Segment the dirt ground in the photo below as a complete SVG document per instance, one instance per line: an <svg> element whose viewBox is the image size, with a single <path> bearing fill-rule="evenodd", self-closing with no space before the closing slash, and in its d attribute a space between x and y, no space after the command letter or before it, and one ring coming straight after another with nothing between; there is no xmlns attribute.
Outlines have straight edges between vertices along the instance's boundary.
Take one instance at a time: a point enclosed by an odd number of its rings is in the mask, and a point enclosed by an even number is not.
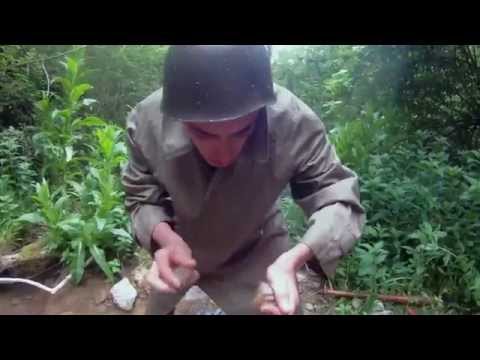
<svg viewBox="0 0 480 360"><path fill-rule="evenodd" d="M23 284L7 285L0 285L0 315L132 315L141 315L145 313L149 294L136 283L131 270L127 275L136 287L138 294L133 310L129 312L119 309L112 301L110 294L111 284L107 282L101 273L88 270L83 281L78 287L69 283L56 294L52 295L39 289ZM177 306L175 311L175 315L219 315L223 313L206 294L197 287L192 287L182 300ZM320 286L318 279L312 278L306 274L302 274L300 284L301 291L305 304L304 308L305 314L311 315L318 314L334 314L334 306L314 292ZM36 280L48 286L54 286L62 280L64 275L58 270Z"/></svg>

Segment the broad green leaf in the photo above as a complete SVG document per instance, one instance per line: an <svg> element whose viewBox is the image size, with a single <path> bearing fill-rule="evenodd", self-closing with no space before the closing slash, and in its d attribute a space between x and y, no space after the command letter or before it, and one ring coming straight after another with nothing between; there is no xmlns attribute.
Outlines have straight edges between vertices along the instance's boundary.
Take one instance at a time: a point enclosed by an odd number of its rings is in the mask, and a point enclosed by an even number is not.
<svg viewBox="0 0 480 360"><path fill-rule="evenodd" d="M114 280L114 276L105 258L104 251L99 248L95 245L91 245L89 248L90 252L93 257L95 261L105 274L110 281L113 282Z"/></svg>
<svg viewBox="0 0 480 360"><path fill-rule="evenodd" d="M58 80L62 85L64 92L69 93L71 92L72 84L72 83L69 79L65 78L59 78L59 80Z"/></svg>
<svg viewBox="0 0 480 360"><path fill-rule="evenodd" d="M112 229L111 232L113 234L120 237L127 238L131 239L131 234L130 234L126 231L123 229Z"/></svg>
<svg viewBox="0 0 480 360"><path fill-rule="evenodd" d="M75 193L79 194L78 195L82 194L85 187L83 184L80 184L74 181L70 181L68 182L74 189Z"/></svg>
<svg viewBox="0 0 480 360"><path fill-rule="evenodd" d="M57 225L59 228L68 233L80 233L83 222L80 218L79 215L73 215L67 219L60 222Z"/></svg>
<svg viewBox="0 0 480 360"><path fill-rule="evenodd" d="M116 144L115 145L114 151L117 153L120 153L124 155L126 155L128 154L128 150L125 144L126 143L120 142Z"/></svg>
<svg viewBox="0 0 480 360"><path fill-rule="evenodd" d="M50 195L49 186L46 180L44 179L43 178L42 183L37 183L36 186L36 194L35 198L42 204L46 204L50 202Z"/></svg>
<svg viewBox="0 0 480 360"><path fill-rule="evenodd" d="M102 218L96 217L96 221L97 229L99 232L102 232L106 224L106 219Z"/></svg>
<svg viewBox="0 0 480 360"><path fill-rule="evenodd" d="M55 208L60 211L63 209L63 205L64 205L66 201L70 200L68 196L61 196L55 203Z"/></svg>
<svg viewBox="0 0 480 360"><path fill-rule="evenodd" d="M115 132L113 127L109 126L103 129L97 130L96 134L103 154L105 157L110 158L112 154L113 148L115 144Z"/></svg>
<svg viewBox="0 0 480 360"><path fill-rule="evenodd" d="M18 218L19 221L23 221L28 222L34 224L43 224L45 223L45 219L40 215L36 213L28 213L23 215Z"/></svg>
<svg viewBox="0 0 480 360"><path fill-rule="evenodd" d="M76 244L76 246L72 263L72 275L73 279L76 284L79 284L83 276L85 268L85 256L86 254L84 245L82 241L78 240Z"/></svg>
<svg viewBox="0 0 480 360"><path fill-rule="evenodd" d="M100 173L99 173L98 169L91 167L90 170L91 175L97 179L97 180L101 181Z"/></svg>
<svg viewBox="0 0 480 360"><path fill-rule="evenodd" d="M82 120L81 119L80 125L83 126L106 126L107 124L105 121L98 117L90 116Z"/></svg>
<svg viewBox="0 0 480 360"><path fill-rule="evenodd" d="M78 101L80 97L84 95L87 91L93 88L90 84L79 84L81 85L77 85L71 90L70 97L71 102L74 103Z"/></svg>
<svg viewBox="0 0 480 360"><path fill-rule="evenodd" d="M77 76L78 72L78 63L74 58L70 57L68 57L67 60L66 67L71 76L74 81Z"/></svg>
<svg viewBox="0 0 480 360"><path fill-rule="evenodd" d="M59 115L61 111L57 109L56 109L52 111L50 115L51 119L51 120L55 120L58 115Z"/></svg>
<svg viewBox="0 0 480 360"><path fill-rule="evenodd" d="M50 103L48 98L45 98L35 103L36 108L41 111L44 112L48 111L49 107L50 107Z"/></svg>

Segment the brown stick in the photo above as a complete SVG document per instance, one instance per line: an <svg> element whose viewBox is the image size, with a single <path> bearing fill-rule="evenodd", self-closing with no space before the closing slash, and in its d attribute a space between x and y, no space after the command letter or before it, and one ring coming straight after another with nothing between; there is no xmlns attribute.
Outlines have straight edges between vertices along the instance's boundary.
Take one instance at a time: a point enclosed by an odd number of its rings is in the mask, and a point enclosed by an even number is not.
<svg viewBox="0 0 480 360"><path fill-rule="evenodd" d="M387 302L391 302L403 304L418 305L420 306L425 305L429 305L433 303L432 299L424 297L413 297L393 295L378 295L377 297L381 300ZM356 293L344 291L335 290L331 289L322 289L319 293L323 295L328 295L336 297L353 298L366 298L371 295L364 293Z"/></svg>

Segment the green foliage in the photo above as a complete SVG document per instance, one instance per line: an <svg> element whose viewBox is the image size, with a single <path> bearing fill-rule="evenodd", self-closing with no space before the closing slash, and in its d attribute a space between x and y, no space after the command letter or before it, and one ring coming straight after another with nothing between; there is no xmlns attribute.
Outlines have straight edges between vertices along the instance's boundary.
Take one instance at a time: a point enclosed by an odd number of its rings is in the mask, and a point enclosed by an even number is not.
<svg viewBox="0 0 480 360"><path fill-rule="evenodd" d="M11 248L17 240L17 236L19 235L20 227L19 223L15 219L21 211L21 209L17 201L17 195L12 188L10 179L6 176L0 176L0 203L2 204L0 207L0 254L1 254Z"/></svg>
<svg viewBox="0 0 480 360"><path fill-rule="evenodd" d="M20 217L20 221L41 225L47 228L45 240L48 250L60 256L69 266L75 283L81 282L85 268L93 260L112 282L119 269L118 259L131 253L133 243L128 227L128 218L123 203L123 195L119 178L120 167L126 162L127 154L125 145L120 140L123 136L123 130L97 117L89 115L85 110L94 100L83 98L91 86L83 81L82 57L68 57L64 63L65 75L54 80L62 84L62 96L54 95L46 97L38 104L41 122L39 130L34 136L34 141L43 159L42 173L44 180L36 185L36 194L33 198L38 208L36 212L25 214Z"/></svg>
<svg viewBox="0 0 480 360"><path fill-rule="evenodd" d="M374 293L383 292L427 293L441 298L449 307L460 307L463 312L480 308L479 251L475 245L478 237L479 189L480 170L478 149L480 137L479 47L466 45L438 46L393 46L300 46L281 52L274 64L275 79L290 89L314 109L331 130L329 137L343 163L357 172L361 180L362 202L367 211L367 223L361 242L337 270L336 285L342 288L364 290ZM289 210L291 200L284 199L284 209L292 236L297 240L302 234L303 219ZM350 312L349 308L342 305L339 312Z"/></svg>
<svg viewBox="0 0 480 360"><path fill-rule="evenodd" d="M393 150L389 154L371 155L368 167L360 173L362 201L367 211L368 219L361 245L356 248L352 257L347 260L340 272L340 281L364 289L377 289L413 292L427 291L433 295L437 295L449 302L462 304L467 307L480 306L478 301L479 251L476 242L479 230L478 215L480 208L477 180L480 176L479 151L466 151L453 163L445 148L445 139L430 144L428 149L423 143L428 134L418 133L418 143L405 144Z"/></svg>
<svg viewBox="0 0 480 360"><path fill-rule="evenodd" d="M19 243L20 237L24 229L16 218L26 209L30 206L30 202L28 198L34 191L33 183L37 178L34 168L32 156L33 151L31 145L25 136L27 132L26 128L22 131L11 127L0 132L0 242L0 253L8 249Z"/></svg>
<svg viewBox="0 0 480 360"><path fill-rule="evenodd" d="M103 45L89 46L87 51L86 64L91 71L88 80L95 86L91 95L99 101L97 110L103 117L111 120L118 124L123 125L128 112L141 100L160 87L163 79L163 65L167 50L167 46L138 45Z"/></svg>
<svg viewBox="0 0 480 360"><path fill-rule="evenodd" d="M396 55L401 52L405 62L403 74L399 83L399 92L398 102L410 116L409 126L411 132L420 129L427 129L447 137L458 146L470 149L480 146L480 80L480 47L476 45L444 45L442 46L407 46L394 48L389 51Z"/></svg>
<svg viewBox="0 0 480 360"><path fill-rule="evenodd" d="M92 139L92 134L88 128L92 125L92 118L88 116L82 116L91 106L94 100L82 97L90 89L90 85L83 82L84 74L82 67L83 60L81 51L74 57L69 57L63 64L65 71L65 77L55 77L52 82L61 83L61 91L60 95L43 93L43 98L36 104L39 123L39 130L32 138L37 153L43 160L41 172L41 176L49 179L55 185L63 184L78 175L85 164L85 157L89 150L88 144Z"/></svg>
<svg viewBox="0 0 480 360"><path fill-rule="evenodd" d="M41 65L37 60L37 53L32 49L27 49L23 46L17 45L0 45L0 130L11 126L18 127L25 125L31 125L33 122L33 110L35 102L38 98L36 90L42 86L43 75Z"/></svg>
<svg viewBox="0 0 480 360"><path fill-rule="evenodd" d="M21 130L10 127L0 132L0 175L8 182L9 186L13 187L15 193L20 193L27 194L33 191L31 184L36 178L36 174L34 168L32 143L24 136L28 133L27 129Z"/></svg>
<svg viewBox="0 0 480 360"><path fill-rule="evenodd" d="M163 79L163 65L168 46L162 45L90 45L85 47L85 67L89 70L85 75L86 82L93 85L90 95L96 99L95 110L102 117L123 126L128 112L141 100L160 87ZM33 47L46 57L52 57L60 53L71 50L72 46L59 46L43 45ZM46 63L50 73L56 75L61 74L63 70L58 66L56 61L50 61Z"/></svg>
<svg viewBox="0 0 480 360"><path fill-rule="evenodd" d="M453 156L445 139L439 138L433 142L424 141L432 135L424 132L418 132L415 138L394 147L384 154L365 154L366 158L359 170L362 203L367 210L367 222L361 241L337 269L336 286L350 290L360 290L372 293L404 293L416 295L425 294L441 298L448 307L464 311L476 311L480 306L480 255L477 243L480 226L478 219L480 208L480 151L462 151ZM304 220L289 209L293 200L286 198L284 203L290 235L297 240L304 234ZM354 311L342 302L337 310L342 314Z"/></svg>
<svg viewBox="0 0 480 360"><path fill-rule="evenodd" d="M369 313L376 295L380 292L426 294L440 298L449 306L464 312L480 308L480 255L478 246L480 199L480 128L479 47L466 45L412 46L299 46L282 51L273 63L274 80L290 89L317 112L330 130L329 137L342 161L360 175L362 202L367 211L367 222L361 242L339 267L335 281L338 288L369 291L374 296L360 305L343 299L337 303L337 313ZM118 175L127 158L122 130L104 118L122 124L130 108L161 85L166 46L83 46L81 51L75 46L12 46L0 45L0 251L17 246L28 226L45 230L45 241L49 249L65 261L77 282L81 281L87 264L94 263L111 281L121 268L119 260L132 253L132 243ZM299 242L307 227L304 215L289 196L282 198L281 205L293 243ZM62 52L71 52L64 62L58 61ZM46 66L49 82L42 68L42 62Z"/></svg>
<svg viewBox="0 0 480 360"><path fill-rule="evenodd" d="M316 113L320 115L328 128L332 127L336 124L340 124L358 117L364 105L356 103L357 94L353 84L353 75L358 62L358 53L364 48L360 46L296 46L294 49L285 49L273 63L273 73L276 81L293 92L311 107Z"/></svg>
<svg viewBox="0 0 480 360"><path fill-rule="evenodd" d="M370 105L362 112L359 118L335 127L329 134L329 139L335 148L338 155L345 165L357 171L367 166L370 154L381 154L389 150L407 138L401 130L402 117L394 111L385 112L385 115L375 111Z"/></svg>
<svg viewBox="0 0 480 360"><path fill-rule="evenodd" d="M282 52L274 64L274 76L279 83L286 86L299 96L320 115L329 128L339 126L348 121L360 118L363 111L370 107L383 116L392 111L397 112L403 123L402 128L411 135L418 129L433 131L437 135L446 136L459 147L469 149L479 148L480 139L480 47L476 45L425 45L343 46L301 46Z"/></svg>
<svg viewBox="0 0 480 360"><path fill-rule="evenodd" d="M286 220L290 238L293 244L296 244L301 238L307 229L307 225L305 217L302 211L290 196L286 196L281 198L281 210L283 215Z"/></svg>

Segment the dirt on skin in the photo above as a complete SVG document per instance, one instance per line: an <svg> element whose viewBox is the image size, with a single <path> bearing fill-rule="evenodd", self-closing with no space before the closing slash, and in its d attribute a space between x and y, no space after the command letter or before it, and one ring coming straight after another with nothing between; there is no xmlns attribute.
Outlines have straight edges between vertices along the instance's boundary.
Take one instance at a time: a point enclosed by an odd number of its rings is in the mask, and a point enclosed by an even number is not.
<svg viewBox="0 0 480 360"><path fill-rule="evenodd" d="M87 271L81 285L75 286L70 283L66 284L57 294L53 295L39 289L23 284L7 285L0 285L0 315L144 315L148 300L148 294L140 285L134 271L130 269L126 274L133 285L137 288L138 294L133 310L129 312L119 309L112 301L110 291L112 284L108 282L102 274L96 271ZM326 301L320 296L315 294L321 286L317 277L304 273L299 275L300 289L304 303L304 311L306 315L325 314L333 314L335 308L331 301ZM224 314L207 295L199 288L194 285L176 307L175 315L219 315ZM51 287L55 286L64 278L65 274L57 270L56 272L34 280Z"/></svg>

